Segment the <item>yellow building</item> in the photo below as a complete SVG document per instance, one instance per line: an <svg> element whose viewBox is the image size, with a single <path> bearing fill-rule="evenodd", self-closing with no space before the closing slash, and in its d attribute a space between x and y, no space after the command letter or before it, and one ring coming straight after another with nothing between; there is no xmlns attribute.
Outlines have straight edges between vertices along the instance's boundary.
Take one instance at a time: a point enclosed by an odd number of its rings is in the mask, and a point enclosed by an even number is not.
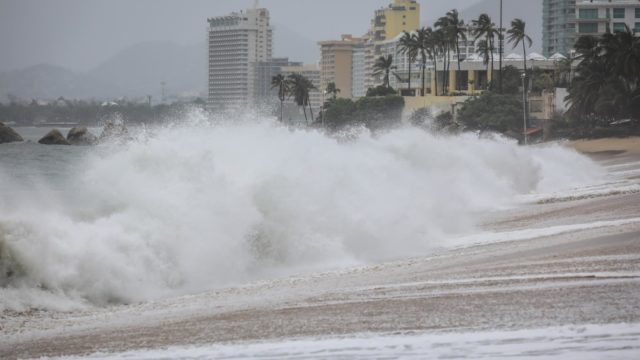
<svg viewBox="0 0 640 360"><path fill-rule="evenodd" d="M392 39L404 31L412 31L420 28L420 4L415 0L395 0L386 8L376 10L372 24L375 41L383 41L388 39Z"/></svg>
<svg viewBox="0 0 640 360"><path fill-rule="evenodd" d="M351 98L353 91L353 57L354 47L362 44L363 40L359 38L355 38L350 35L342 35L341 40L322 41L318 43L321 49L321 59L320 63L321 79L320 91L326 90L328 84L333 82L340 91L337 97L347 98Z"/></svg>
<svg viewBox="0 0 640 360"><path fill-rule="evenodd" d="M369 88L380 84L380 80L373 75L373 66L377 58L382 55L380 48L382 42L394 38L404 31L410 32L420 28L420 5L417 0L394 0L389 6L375 11L371 24L371 29L369 32L369 40L365 62L366 70L365 87Z"/></svg>

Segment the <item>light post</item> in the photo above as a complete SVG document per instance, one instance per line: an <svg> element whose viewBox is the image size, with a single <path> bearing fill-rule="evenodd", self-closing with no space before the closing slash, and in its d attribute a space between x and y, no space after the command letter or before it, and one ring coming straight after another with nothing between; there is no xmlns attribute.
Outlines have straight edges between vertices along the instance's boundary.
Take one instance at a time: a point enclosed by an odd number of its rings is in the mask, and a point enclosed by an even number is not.
<svg viewBox="0 0 640 360"><path fill-rule="evenodd" d="M523 100L523 127L524 145L527 145L528 140L527 137L527 119L526 92L526 73L523 71L521 75L522 82Z"/></svg>
<svg viewBox="0 0 640 360"><path fill-rule="evenodd" d="M323 90L322 95L322 104L321 119L321 123L324 130L325 120L325 113L326 109L325 104L325 95L327 94L327 90Z"/></svg>

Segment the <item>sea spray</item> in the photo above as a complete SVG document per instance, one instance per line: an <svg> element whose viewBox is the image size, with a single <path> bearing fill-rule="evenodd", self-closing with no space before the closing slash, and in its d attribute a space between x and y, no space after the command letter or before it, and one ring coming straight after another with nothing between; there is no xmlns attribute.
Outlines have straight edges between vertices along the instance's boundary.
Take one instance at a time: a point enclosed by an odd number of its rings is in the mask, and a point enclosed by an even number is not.
<svg viewBox="0 0 640 360"><path fill-rule="evenodd" d="M312 268L322 269L425 254L455 236L472 231L478 214L512 205L515 195L560 189L599 177L600 168L575 152L558 146L525 148L508 141L483 140L472 134L442 138L411 127L375 135L365 132L337 138L312 130L292 130L269 121L211 125L200 120L184 125L174 125L143 136L127 144L106 144L86 152L58 186L47 186L47 174L42 174L39 187L25 189L3 169L0 211L0 238L4 258L12 258L11 266L21 270L2 279L0 307L48 306L34 301L34 289L82 304L88 301L95 304L137 301L198 291Z"/></svg>

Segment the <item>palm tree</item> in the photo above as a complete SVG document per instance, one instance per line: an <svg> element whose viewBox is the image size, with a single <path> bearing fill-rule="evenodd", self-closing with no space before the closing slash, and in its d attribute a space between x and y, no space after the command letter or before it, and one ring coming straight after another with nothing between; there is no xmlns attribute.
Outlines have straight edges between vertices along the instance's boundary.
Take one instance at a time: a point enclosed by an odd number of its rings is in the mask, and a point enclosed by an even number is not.
<svg viewBox="0 0 640 360"><path fill-rule="evenodd" d="M305 118L305 122L308 123L308 120L306 112L306 106L309 106L311 113L312 118L313 114L311 107L309 99L309 94L311 90L315 89L315 87L309 79L298 73L290 74L288 78L290 86L290 92L293 96L294 100L297 105L302 107Z"/></svg>
<svg viewBox="0 0 640 360"><path fill-rule="evenodd" d="M476 53L482 56L483 62L483 63L486 67L487 74L488 74L488 70L490 58L491 50L490 46L488 44L487 40L481 40L477 42L476 49Z"/></svg>
<svg viewBox="0 0 640 360"><path fill-rule="evenodd" d="M634 32L627 28L614 34L606 34L599 38L588 36L580 37L576 42L575 48L579 62L576 68L576 75L569 87L569 94L566 99L570 104L570 112L578 118L584 121L589 121L591 126L599 124L605 125L610 121L616 119L630 118L640 122L640 46L640 38L636 37Z"/></svg>
<svg viewBox="0 0 640 360"><path fill-rule="evenodd" d="M448 22L449 22L450 33L454 40L457 57L458 69L456 74L457 90L460 90L460 81L459 76L461 72L461 64L459 42L461 40L466 42L467 38L465 30L464 21L459 18L459 14L457 10L453 9L447 13Z"/></svg>
<svg viewBox="0 0 640 360"><path fill-rule="evenodd" d="M418 53L420 50L420 44L418 44L416 34L411 34L405 31L399 41L399 48L398 52L401 54L406 55L408 63L408 89L411 93L411 69L412 63L416 60Z"/></svg>
<svg viewBox="0 0 640 360"><path fill-rule="evenodd" d="M272 85L271 89L278 88L278 97L280 101L280 121L283 122L283 104L286 98L289 93L289 82L285 76L281 74L272 77L271 85Z"/></svg>
<svg viewBox="0 0 640 360"><path fill-rule="evenodd" d="M393 65L393 55L387 55L386 57L382 56L377 59L373 67L374 71L373 76L379 76L384 74L383 81L383 85L388 88L390 88L390 80L389 76Z"/></svg>
<svg viewBox="0 0 640 360"><path fill-rule="evenodd" d="M443 92L448 92L448 80L450 57L450 48L454 43L451 28L450 18L446 17L441 17L436 21L434 25L438 34L438 38L444 57L443 62L444 71L443 88Z"/></svg>
<svg viewBox="0 0 640 360"><path fill-rule="evenodd" d="M336 101L337 95L340 91L341 90L337 88L335 82L331 82L327 84L326 93L332 95L332 99Z"/></svg>
<svg viewBox="0 0 640 360"><path fill-rule="evenodd" d="M443 80L441 88L442 89L441 93L444 95L446 93L447 79L448 78L447 73L447 47L448 40L445 32L442 28L433 32L433 58L436 59L441 56L443 57ZM434 63L437 71L437 59Z"/></svg>
<svg viewBox="0 0 640 360"><path fill-rule="evenodd" d="M415 45L420 55L421 60L422 74L422 86L421 95L424 96L426 95L425 85L426 65L428 57L433 58L434 42L433 31L431 27L425 28L424 27L416 31ZM437 76L436 78L436 94L437 92Z"/></svg>
<svg viewBox="0 0 640 360"><path fill-rule="evenodd" d="M484 37L490 50L491 72L493 72L494 66L494 55L493 53L495 48L494 44L495 36L498 35L499 37L499 31L494 24L491 19L487 14L481 14L476 21L475 19L472 23L474 28L474 41L477 41L479 38ZM487 78L489 73L487 70Z"/></svg>
<svg viewBox="0 0 640 360"><path fill-rule="evenodd" d="M525 29L526 23L520 19L514 19L511 24L511 28L507 31L508 37L508 41L513 44L514 50L522 42L523 50L524 72L527 73L526 52L526 48L525 43L529 43L528 47L531 47L532 43L532 39L526 34Z"/></svg>

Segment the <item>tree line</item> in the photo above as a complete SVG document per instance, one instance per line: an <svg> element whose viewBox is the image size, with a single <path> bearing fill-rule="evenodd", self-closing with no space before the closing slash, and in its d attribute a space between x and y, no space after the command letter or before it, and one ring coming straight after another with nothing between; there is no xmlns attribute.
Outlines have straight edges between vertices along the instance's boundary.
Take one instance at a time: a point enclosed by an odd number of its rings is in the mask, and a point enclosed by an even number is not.
<svg viewBox="0 0 640 360"><path fill-rule="evenodd" d="M588 36L583 36L577 39L575 47L577 65L575 69L575 74L568 89L569 94L566 99L570 105L569 112L569 120L580 125L590 127L606 125L616 120L626 120L637 125L640 121L640 37L626 25L625 30L612 33L606 33L600 37Z"/></svg>

